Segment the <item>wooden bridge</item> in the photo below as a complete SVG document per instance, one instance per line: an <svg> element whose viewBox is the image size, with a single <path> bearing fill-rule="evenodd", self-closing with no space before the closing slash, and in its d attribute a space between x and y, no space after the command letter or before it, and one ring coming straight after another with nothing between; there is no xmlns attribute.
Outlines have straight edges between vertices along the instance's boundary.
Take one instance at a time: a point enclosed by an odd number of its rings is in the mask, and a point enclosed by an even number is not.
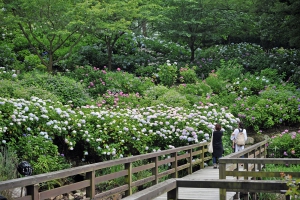
<svg viewBox="0 0 300 200"><path fill-rule="evenodd" d="M280 193L281 190L287 190L286 181L275 181L255 180L256 178L271 177L280 177L280 172L271 172L261 171L262 167L267 164L300 164L300 159L277 159L265 158L267 140L246 148L242 151L227 156L220 159L219 169L214 169L210 166L205 167L205 163L211 160L211 155L207 151L207 142L187 146L163 151L87 165L59 171L11 180L0 182L0 194L4 191L8 191L15 188L26 187L26 195L14 199L21 200L33 200L48 199L77 190L84 192L83 199L106 199L116 194L121 194L124 200L141 199L141 200L152 199L161 200L165 199L172 200L203 199L207 200L212 199L239 199L238 194L243 191L249 199L250 194L254 200L256 192L271 192ZM67 185L59 187L40 190L39 186L50 181L71 177L79 174L84 175L85 180ZM100 192L96 192L96 188L105 183L115 181L116 185L112 188ZM300 172L288 173L294 177L300 177ZM243 166L238 165L243 162Z"/></svg>
<svg viewBox="0 0 300 200"><path fill-rule="evenodd" d="M210 200L214 200L219 199L220 194L218 188L179 188L178 194L180 199L193 199ZM181 180L200 180L204 181L207 180L219 180L219 171L218 169L214 169L213 166L208 166L201 170L198 170L191 174L181 178ZM234 195L236 195L236 192L227 192L226 195L226 200L233 199ZM167 193L165 193L154 199L155 200L167 200ZM232 177L227 177L228 180L232 180L236 178L231 176ZM134 196L130 196L132 197L128 197L128 199L133 199L136 197Z"/></svg>

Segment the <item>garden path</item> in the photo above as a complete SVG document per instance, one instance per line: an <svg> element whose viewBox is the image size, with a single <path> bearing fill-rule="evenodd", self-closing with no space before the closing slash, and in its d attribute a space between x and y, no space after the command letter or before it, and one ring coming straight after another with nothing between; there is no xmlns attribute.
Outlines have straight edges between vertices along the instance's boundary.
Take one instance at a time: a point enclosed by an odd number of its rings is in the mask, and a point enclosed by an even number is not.
<svg viewBox="0 0 300 200"><path fill-rule="evenodd" d="M217 188L179 188L179 197L180 199L199 200L215 200L219 199L219 189ZM209 166L197 171L191 174L181 178L181 179L194 180L216 179L219 179L219 169L214 169L213 166ZM228 200L232 200L235 198L233 198L236 193L237 192L227 192L226 195L226 199ZM154 199L155 200L167 200L167 193L164 194ZM228 176L225 178L229 180L231 179L235 179L235 177L232 177Z"/></svg>

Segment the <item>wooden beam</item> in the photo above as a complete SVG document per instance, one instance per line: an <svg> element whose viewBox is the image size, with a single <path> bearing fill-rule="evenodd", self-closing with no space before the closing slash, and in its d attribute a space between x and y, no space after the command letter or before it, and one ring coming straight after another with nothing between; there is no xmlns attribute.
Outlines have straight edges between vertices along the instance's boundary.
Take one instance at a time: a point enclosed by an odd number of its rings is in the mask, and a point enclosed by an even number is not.
<svg viewBox="0 0 300 200"><path fill-rule="evenodd" d="M288 189L288 187L286 181L273 181L269 180L265 181L261 180L228 180L224 179L220 180L215 179L199 180L189 180L177 179L177 187L194 188L218 188L225 189L228 191L235 191L256 192L275 192L273 193L279 192L284 189Z"/></svg>
<svg viewBox="0 0 300 200"><path fill-rule="evenodd" d="M125 193L126 196L128 196L132 195L132 174L133 176L132 171L132 163L126 163L125 166L125 168L128 172L129 173L125 176L127 184L128 184L128 189Z"/></svg>
<svg viewBox="0 0 300 200"><path fill-rule="evenodd" d="M124 198L121 199L123 200L141 200L152 199L161 195L176 188L176 179L170 179L165 181L151 187L146 190L143 190L132 195Z"/></svg>

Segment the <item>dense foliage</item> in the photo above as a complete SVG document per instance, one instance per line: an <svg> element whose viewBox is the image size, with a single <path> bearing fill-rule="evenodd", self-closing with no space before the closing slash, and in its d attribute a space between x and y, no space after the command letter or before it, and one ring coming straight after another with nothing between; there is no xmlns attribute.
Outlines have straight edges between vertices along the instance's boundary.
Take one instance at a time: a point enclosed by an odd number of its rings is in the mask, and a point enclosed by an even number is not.
<svg viewBox="0 0 300 200"><path fill-rule="evenodd" d="M15 178L16 172L8 173L9 168L13 168L19 160L27 160L33 165L35 174L53 171L83 164L162 150L209 140L212 129L216 123L221 123L225 133L224 141L225 155L231 152L229 136L239 120L244 123L248 131L263 136L267 129L283 126L298 126L300 122L300 68L299 11L300 5L298 0L221 1L177 0L153 0L149 1L131 0L85 1L53 1L27 0L0 1L0 54L0 162L4 167L0 169L0 180ZM299 132L287 130L271 138L269 145L269 157L299 157ZM51 187L55 185L63 185L65 180L56 180L41 187Z"/></svg>

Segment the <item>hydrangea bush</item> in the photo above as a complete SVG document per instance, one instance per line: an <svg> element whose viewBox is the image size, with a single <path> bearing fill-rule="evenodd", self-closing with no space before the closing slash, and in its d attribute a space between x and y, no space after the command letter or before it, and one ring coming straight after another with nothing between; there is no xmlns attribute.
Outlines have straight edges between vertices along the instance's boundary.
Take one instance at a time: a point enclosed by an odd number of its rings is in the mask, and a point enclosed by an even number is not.
<svg viewBox="0 0 300 200"><path fill-rule="evenodd" d="M84 159L90 162L118 158L125 156L135 155L157 151L205 141L209 138L215 123L221 123L226 132L228 139L232 129L236 124L238 120L224 108L220 107L216 104L211 104L195 106L189 109L181 107L170 107L162 104L150 107L130 108L113 108L109 109L93 105L85 106L79 109L73 109L69 106L47 100L45 101L35 97L28 101L21 99L12 99L0 98L0 137L2 140L2 144L13 146L18 150L20 158L29 159L34 159L36 163L43 156L49 156L61 158L61 155L75 159ZM28 140L35 145L25 145Z"/></svg>
<svg viewBox="0 0 300 200"><path fill-rule="evenodd" d="M300 156L300 145L299 147L300 139L300 130L296 131L292 131L286 130L276 135L271 138L268 144L268 153L269 157L278 158L299 158Z"/></svg>

